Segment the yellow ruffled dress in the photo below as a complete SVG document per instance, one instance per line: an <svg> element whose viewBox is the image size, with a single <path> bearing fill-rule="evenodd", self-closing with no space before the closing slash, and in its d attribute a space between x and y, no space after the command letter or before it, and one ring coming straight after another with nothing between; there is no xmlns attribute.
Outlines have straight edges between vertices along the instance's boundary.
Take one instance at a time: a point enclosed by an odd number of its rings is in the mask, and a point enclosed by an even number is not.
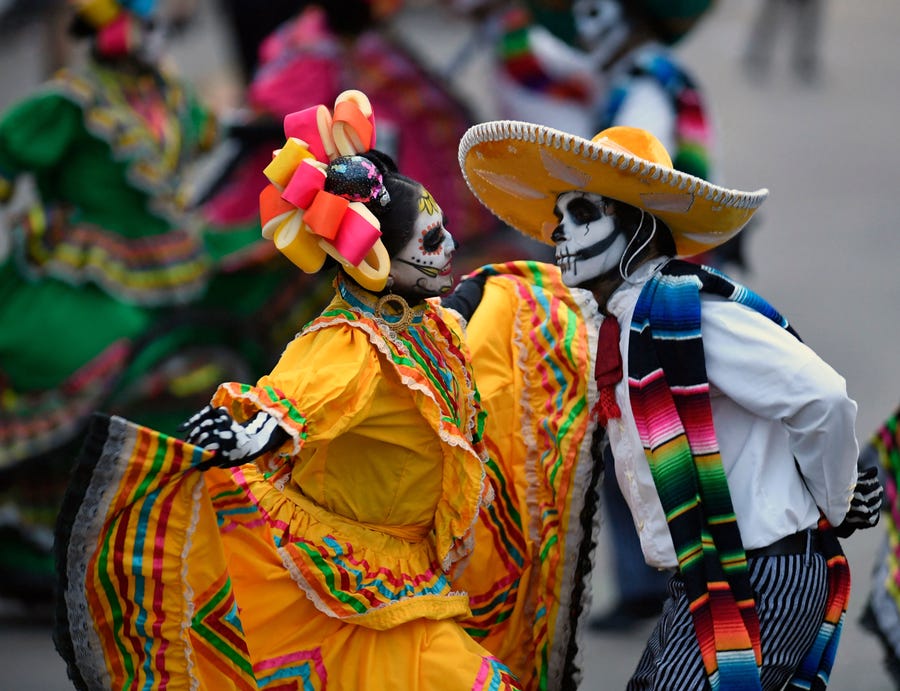
<svg viewBox="0 0 900 691"><path fill-rule="evenodd" d="M485 468L496 498L481 510L475 533L476 548L455 584L468 593L472 615L462 620L466 631L509 667L527 691L555 691L579 687L583 665L583 636L590 607L591 561L599 530L599 483L603 469L594 441L602 432L590 412L598 399L593 373L599 323L597 306L589 292L565 287L557 266L531 261L487 265L476 272L486 278L482 300L467 326L466 340L486 417L484 436L489 458Z"/></svg>
<svg viewBox="0 0 900 691"><path fill-rule="evenodd" d="M210 453L118 418L96 418L60 521L64 611L56 637L74 682L84 688L518 689L508 669L464 632L458 620L470 614L467 594L457 591L451 578L468 557L480 508L488 502L478 396L460 337L432 303L412 309L410 325L401 329L394 314L376 317L372 297L338 279L335 301L288 346L274 370L254 385L223 384L213 399L242 420L263 409L276 416L291 438L281 449L240 468L197 470Z"/></svg>

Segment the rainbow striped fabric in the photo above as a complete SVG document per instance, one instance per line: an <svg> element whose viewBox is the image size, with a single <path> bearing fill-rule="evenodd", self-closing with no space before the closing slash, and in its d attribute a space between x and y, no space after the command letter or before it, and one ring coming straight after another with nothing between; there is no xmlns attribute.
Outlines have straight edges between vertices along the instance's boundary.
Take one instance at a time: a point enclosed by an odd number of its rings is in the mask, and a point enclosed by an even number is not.
<svg viewBox="0 0 900 691"><path fill-rule="evenodd" d="M77 689L213 689L226 691L408 688L412 690L440 688L510 691L521 688L510 671L500 660L473 642L454 621L421 618L379 631L323 614L314 599L296 586L290 564L283 561L276 546L278 523L254 502L249 490L266 484L255 467L197 469L212 456L209 452L119 417L94 416L60 517L56 538L59 592L55 642Z"/></svg>
<svg viewBox="0 0 900 691"><path fill-rule="evenodd" d="M469 634L506 663L526 689L556 689L576 686L579 677L576 638L588 609L584 606L598 511L597 485L603 465L592 458L591 443L596 425L589 415L597 396L593 378L589 376L596 347L596 309L587 303L586 292L567 289L556 266L530 261L488 265L475 272L487 276L483 297L467 327L467 342L487 417L484 435L490 457L485 466L495 497L491 505L482 507L476 526L475 547L467 568L454 583L468 592L472 615L462 621Z"/></svg>
<svg viewBox="0 0 900 691"><path fill-rule="evenodd" d="M707 291L751 307L796 335L783 317L759 296L714 270L677 260L669 262L643 287L632 318L628 357L630 399L638 429L668 523L691 606L698 642L712 689L761 689L758 667L762 662L759 625L744 552L722 464L712 418L700 325L700 291ZM788 689L825 688L836 651L850 590L849 567L826 520L819 521L829 570L829 599L819 636Z"/></svg>
<svg viewBox="0 0 900 691"><path fill-rule="evenodd" d="M553 24L551 32L560 43L570 50L575 41L573 34L569 41L559 35L559 20L573 28L571 14L567 11L552 13L542 13L542 17L536 17L528 8L515 6L503 13L496 49L500 68L516 83L532 92L578 103L589 108L595 95L595 88L588 70L570 67L563 71L557 64L550 70L544 63L546 59L535 50L533 35L535 29L549 28L543 23L548 21ZM556 14L552 19L549 14Z"/></svg>
<svg viewBox="0 0 900 691"><path fill-rule="evenodd" d="M95 225L74 220L61 208L35 205L22 220L15 237L15 251L25 272L34 279L50 276L77 286L91 280L110 294L142 305L153 306L184 303L199 296L206 289L210 276L211 264L202 242L194 232L181 228L173 228L150 238L127 238Z"/></svg>
<svg viewBox="0 0 900 691"><path fill-rule="evenodd" d="M864 626L878 637L885 651L886 664L894 679L900 682L900 668L895 664L900 657L900 640L897 623L900 619L900 502L898 490L900 486L900 407L897 407L871 437L861 456L874 453L880 466L879 476L885 489L885 501L883 513L886 530L883 549L879 549L879 556L874 569L871 589L861 622Z"/></svg>
<svg viewBox="0 0 900 691"><path fill-rule="evenodd" d="M78 688L168 688L196 678L200 688L257 689L251 662L220 543L191 540L199 524L216 521L201 473L189 471L213 454L120 418L95 415L61 512L56 537L60 582L55 640L68 665L70 677Z"/></svg>

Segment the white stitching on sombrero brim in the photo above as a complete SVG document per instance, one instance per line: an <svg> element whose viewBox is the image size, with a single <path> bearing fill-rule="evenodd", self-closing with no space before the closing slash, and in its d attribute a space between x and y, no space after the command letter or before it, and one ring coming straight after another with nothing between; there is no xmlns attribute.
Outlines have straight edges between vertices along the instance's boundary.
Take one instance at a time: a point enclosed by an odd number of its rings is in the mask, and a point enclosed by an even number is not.
<svg viewBox="0 0 900 691"><path fill-rule="evenodd" d="M460 167L467 182L470 183L464 162L469 151L474 145L487 141L498 141L513 140L526 141L571 152L584 158L595 161L599 159L600 163L649 177L682 191L687 191L723 207L743 209L754 209L761 205L768 195L768 191L745 192L721 187L697 177L673 169L669 169L629 154L613 150L585 139L548 127L520 121L500 120L473 125L464 135L460 143L458 156Z"/></svg>

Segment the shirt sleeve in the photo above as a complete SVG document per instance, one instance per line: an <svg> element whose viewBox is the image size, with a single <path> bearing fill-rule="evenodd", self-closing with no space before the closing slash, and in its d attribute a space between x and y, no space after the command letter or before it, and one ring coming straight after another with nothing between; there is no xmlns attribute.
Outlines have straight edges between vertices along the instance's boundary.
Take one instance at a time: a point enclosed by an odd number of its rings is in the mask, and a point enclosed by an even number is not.
<svg viewBox="0 0 900 691"><path fill-rule="evenodd" d="M654 79L647 77L637 77L630 83L626 96L614 117L612 125L639 127L649 131L655 135L669 152L674 152L678 148L675 139L676 112L668 96Z"/></svg>
<svg viewBox="0 0 900 691"><path fill-rule="evenodd" d="M370 408L381 372L378 355L364 331L347 326L334 326L297 336L287 347L272 372L259 380L257 387L271 387L283 393L307 421L307 442L334 438L357 424Z"/></svg>
<svg viewBox="0 0 900 691"><path fill-rule="evenodd" d="M701 322L708 377L713 394L721 393L755 415L781 424L787 432L791 450L811 494L832 525L840 524L846 514L856 479L856 466L859 450L855 432L857 405L848 395L845 380L810 348L781 327L751 308L731 301L703 299Z"/></svg>

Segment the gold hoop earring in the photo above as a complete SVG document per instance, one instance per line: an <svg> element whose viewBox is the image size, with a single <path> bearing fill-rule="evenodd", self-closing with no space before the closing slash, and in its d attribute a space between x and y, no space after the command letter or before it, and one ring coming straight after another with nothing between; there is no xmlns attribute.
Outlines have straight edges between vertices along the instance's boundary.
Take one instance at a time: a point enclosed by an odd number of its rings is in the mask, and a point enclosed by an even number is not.
<svg viewBox="0 0 900 691"><path fill-rule="evenodd" d="M412 323L412 311L404 298L398 295L392 293L388 293L380 298L376 303L374 311L376 317L388 325L391 330L397 331L406 329ZM386 318L384 308L391 304L395 304L397 309L400 313L396 320L390 320Z"/></svg>

